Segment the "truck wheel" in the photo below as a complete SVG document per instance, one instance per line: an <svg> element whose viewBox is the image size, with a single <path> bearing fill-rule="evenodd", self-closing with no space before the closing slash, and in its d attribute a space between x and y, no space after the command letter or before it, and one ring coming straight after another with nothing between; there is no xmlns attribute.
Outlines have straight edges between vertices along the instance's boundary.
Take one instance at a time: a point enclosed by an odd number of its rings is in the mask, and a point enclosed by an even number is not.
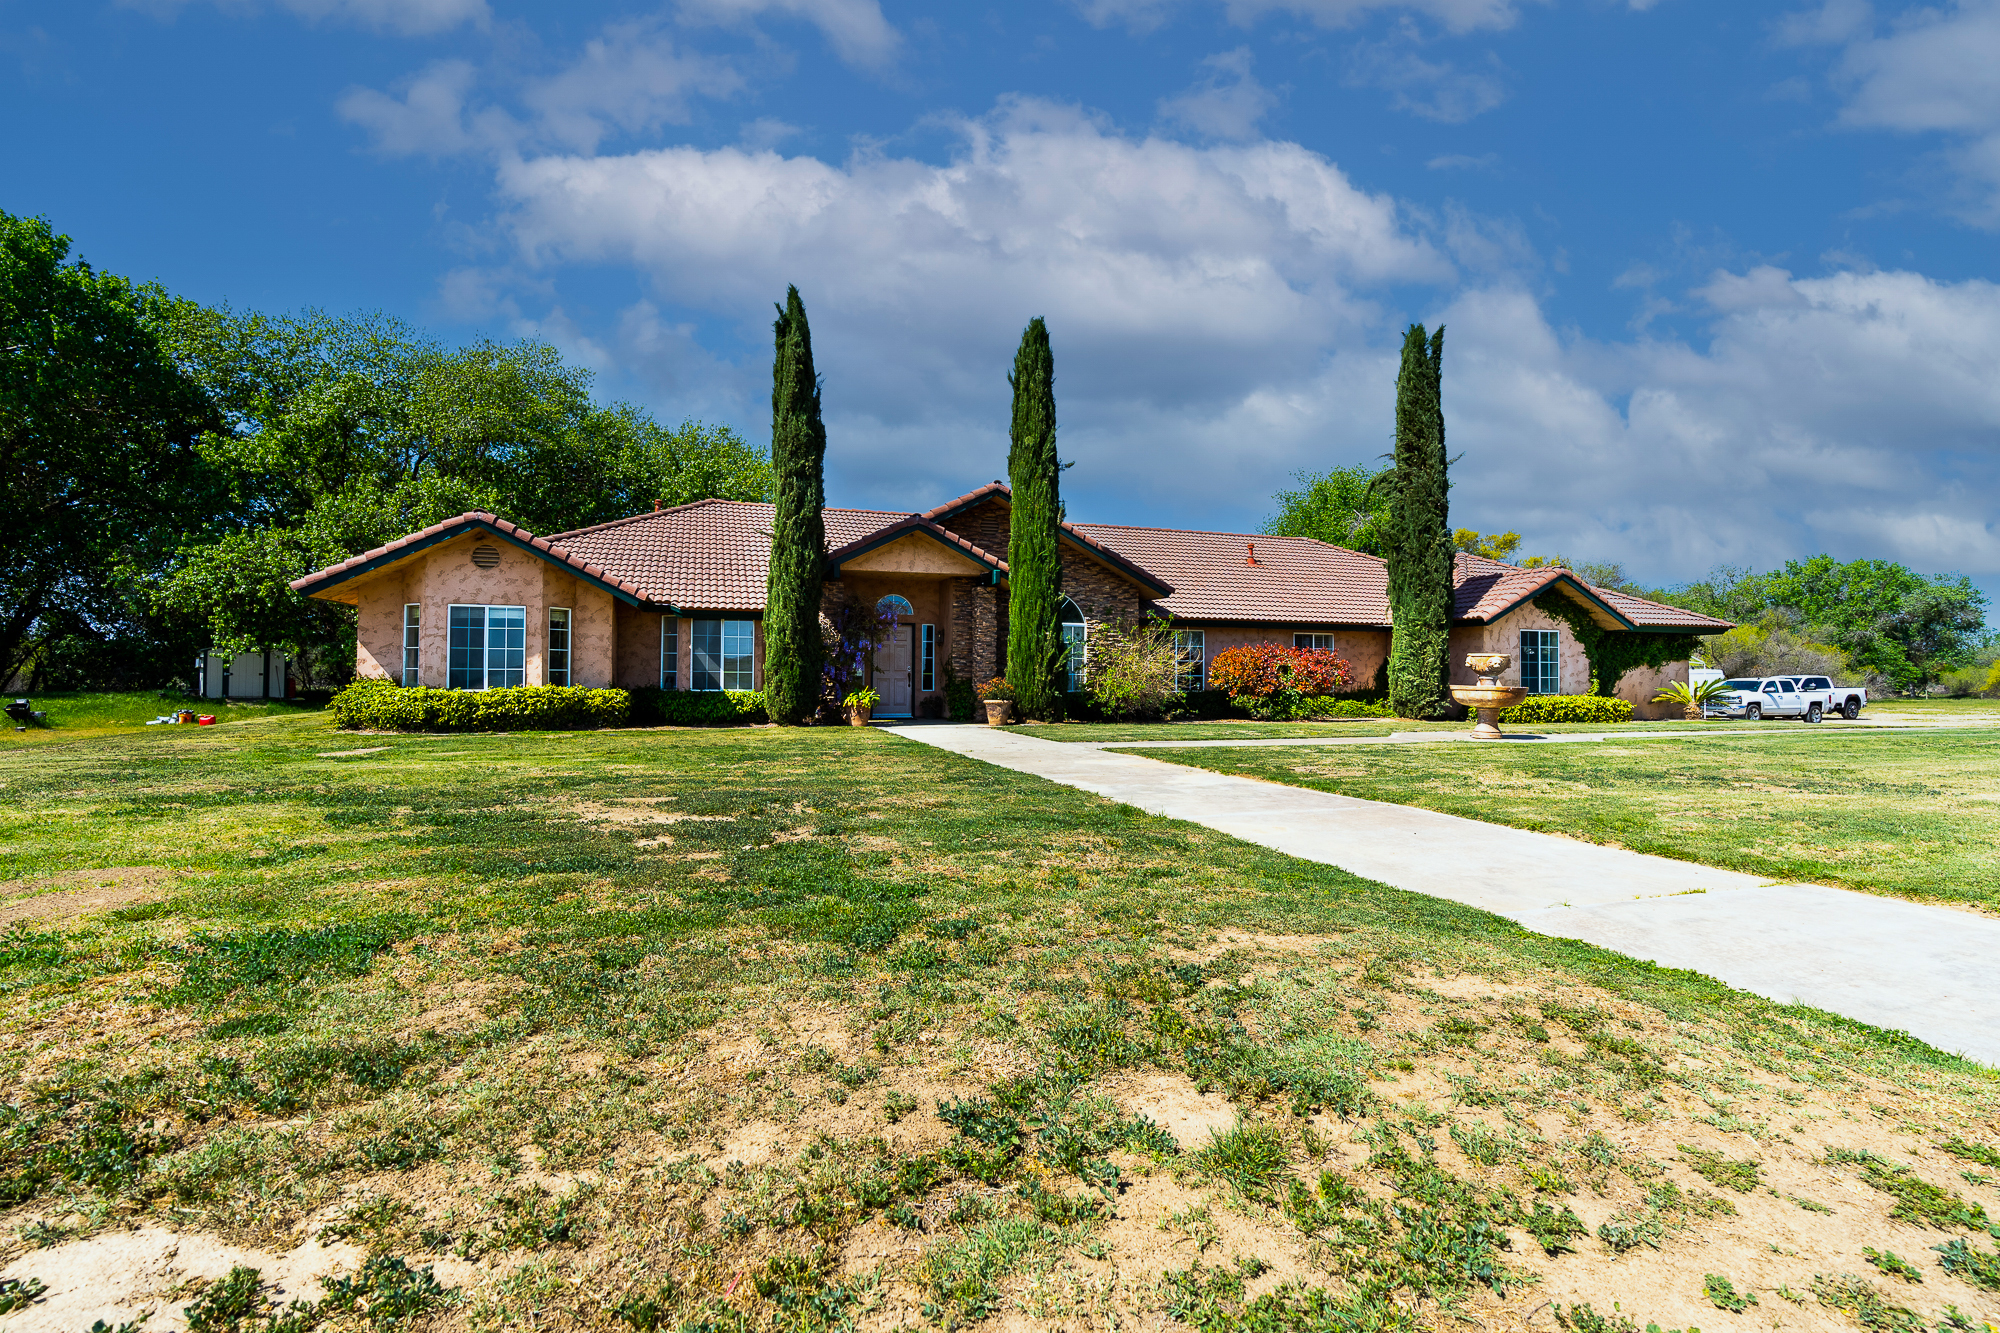
<svg viewBox="0 0 2000 1333"><path fill-rule="evenodd" d="M1845 719L1852 721L1858 719L1862 708L1858 700L1850 698L1844 704L1840 711Z"/></svg>
<svg viewBox="0 0 2000 1333"><path fill-rule="evenodd" d="M1761 705L1756 703L1746 704L1745 715L1747 721L1761 721L1762 717Z"/></svg>
<svg viewBox="0 0 2000 1333"><path fill-rule="evenodd" d="M1809 706L1804 719L1807 723L1816 724L1822 722L1822 704L1815 702Z"/></svg>

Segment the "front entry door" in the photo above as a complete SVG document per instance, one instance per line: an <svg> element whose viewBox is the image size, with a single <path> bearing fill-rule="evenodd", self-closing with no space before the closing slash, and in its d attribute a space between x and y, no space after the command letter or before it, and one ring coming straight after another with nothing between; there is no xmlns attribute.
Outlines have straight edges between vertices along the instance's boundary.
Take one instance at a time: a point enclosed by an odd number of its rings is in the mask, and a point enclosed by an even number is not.
<svg viewBox="0 0 2000 1333"><path fill-rule="evenodd" d="M875 689L882 699L877 711L881 716L911 716L913 695L913 631L911 626L899 623L892 628L887 639L877 649L875 655Z"/></svg>

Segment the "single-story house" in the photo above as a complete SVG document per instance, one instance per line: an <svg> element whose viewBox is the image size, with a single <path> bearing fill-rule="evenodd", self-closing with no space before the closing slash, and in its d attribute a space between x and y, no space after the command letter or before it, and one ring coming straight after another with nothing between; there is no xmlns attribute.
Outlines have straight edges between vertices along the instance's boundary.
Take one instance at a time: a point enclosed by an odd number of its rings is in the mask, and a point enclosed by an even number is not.
<svg viewBox="0 0 2000 1333"><path fill-rule="evenodd" d="M357 675L414 685L475 689L525 684L748 690L762 687L762 629L772 512L769 504L706 500L542 537L487 512L465 513L298 580L294 589L358 609ZM1305 538L1093 524L1064 524L1060 542L1072 687L1079 686L1091 634L1101 624L1157 611L1171 617L1189 688L1200 688L1214 654L1232 645L1271 641L1335 649L1353 665L1357 689L1373 683L1387 656L1391 632L1384 561ZM972 681L1004 673L1011 491L997 480L924 513L828 508L825 612L859 601L895 612L895 629L875 653L869 681L882 697L879 716L934 712L949 669ZM1591 671L1568 617L1544 609L1553 593L1602 630L1681 636L1725 630L1728 623L1588 585L1566 568L1525 569L1461 554L1450 646L1455 683L1474 679L1461 664L1466 653L1497 650L1516 658L1506 678L1539 693L1586 693ZM1628 672L1615 689L1645 716L1662 711L1647 702L1664 681L1687 678L1685 660Z"/></svg>

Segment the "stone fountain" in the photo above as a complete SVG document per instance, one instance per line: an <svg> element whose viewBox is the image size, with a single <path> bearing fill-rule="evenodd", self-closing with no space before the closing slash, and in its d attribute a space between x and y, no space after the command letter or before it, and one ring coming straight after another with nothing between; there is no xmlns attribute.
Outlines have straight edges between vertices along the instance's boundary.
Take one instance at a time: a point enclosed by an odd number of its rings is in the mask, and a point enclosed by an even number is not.
<svg viewBox="0 0 2000 1333"><path fill-rule="evenodd" d="M1496 721L1500 710L1521 702L1528 693L1527 687L1502 685L1497 678L1511 663L1511 656L1504 654L1472 654L1465 658L1465 665L1475 671L1479 678L1475 686L1450 686L1452 697L1459 703L1477 711L1478 721L1472 732L1472 740L1497 740L1503 737Z"/></svg>

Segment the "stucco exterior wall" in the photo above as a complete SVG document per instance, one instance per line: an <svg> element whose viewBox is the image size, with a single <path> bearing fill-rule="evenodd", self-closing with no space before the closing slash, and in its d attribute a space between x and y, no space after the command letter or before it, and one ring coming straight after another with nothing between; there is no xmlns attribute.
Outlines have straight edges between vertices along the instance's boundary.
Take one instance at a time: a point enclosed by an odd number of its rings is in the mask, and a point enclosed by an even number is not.
<svg viewBox="0 0 2000 1333"><path fill-rule="evenodd" d="M1389 636L1385 630L1327 629L1313 625L1275 626L1212 625L1194 621L1174 621L1175 629L1200 630L1204 633L1204 666L1225 649L1266 643L1292 646L1298 633L1333 633L1335 642L1334 651L1349 663L1353 671L1348 690L1363 691L1372 687L1377 670L1387 654Z"/></svg>
<svg viewBox="0 0 2000 1333"><path fill-rule="evenodd" d="M641 610L622 603L615 603L615 639L613 681L616 687L630 689L660 685L661 614ZM685 689L687 677L683 675L680 682Z"/></svg>
<svg viewBox="0 0 2000 1333"><path fill-rule="evenodd" d="M1503 684L1520 685L1520 633L1524 630L1554 630L1558 632L1558 684L1560 694L1584 694L1590 692L1590 670L1588 660L1567 624L1530 605L1524 605L1486 626L1455 626L1449 633L1448 652L1451 684L1468 685L1476 683L1478 674L1463 664L1466 656L1477 653L1503 653L1513 660L1499 678Z"/></svg>
<svg viewBox="0 0 2000 1333"><path fill-rule="evenodd" d="M398 569L378 577L357 590L357 646L356 675L358 679L400 680L402 665L402 625L405 603L416 599L405 595L405 571Z"/></svg>
<svg viewBox="0 0 2000 1333"><path fill-rule="evenodd" d="M1684 714L1678 705L1652 703L1652 698L1662 687L1671 682L1687 683L1689 676L1689 665L1685 660L1666 664L1659 668L1635 667L1624 675L1612 692L1617 697L1631 701L1634 705L1634 717L1643 720L1680 717Z"/></svg>

